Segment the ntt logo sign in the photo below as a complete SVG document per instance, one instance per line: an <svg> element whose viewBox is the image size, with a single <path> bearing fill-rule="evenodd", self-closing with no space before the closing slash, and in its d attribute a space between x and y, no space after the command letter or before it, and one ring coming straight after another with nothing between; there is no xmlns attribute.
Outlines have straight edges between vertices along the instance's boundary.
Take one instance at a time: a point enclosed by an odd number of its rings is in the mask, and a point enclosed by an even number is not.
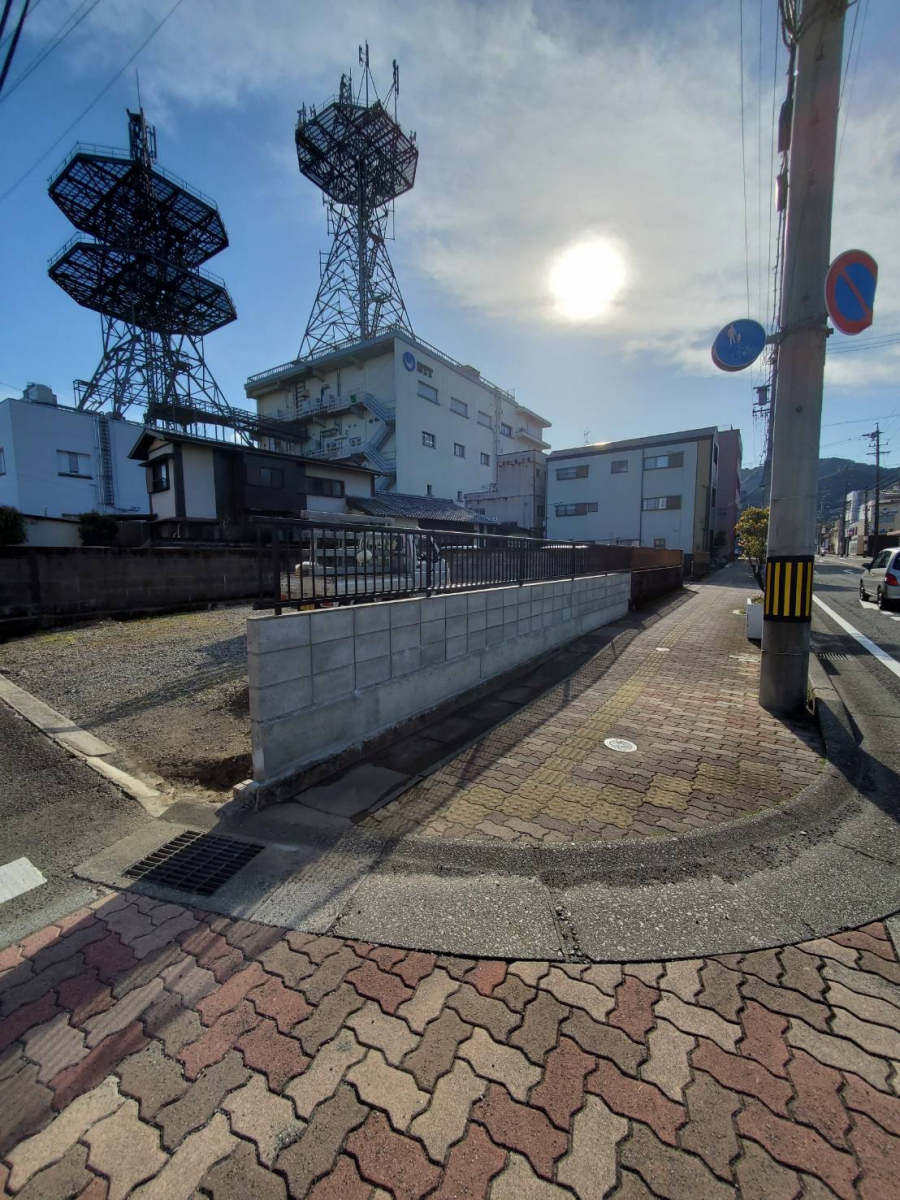
<svg viewBox="0 0 900 1200"><path fill-rule="evenodd" d="M403 354L403 358L402 360L405 367L408 371L413 371L416 365L415 356L410 352L408 351Z"/></svg>

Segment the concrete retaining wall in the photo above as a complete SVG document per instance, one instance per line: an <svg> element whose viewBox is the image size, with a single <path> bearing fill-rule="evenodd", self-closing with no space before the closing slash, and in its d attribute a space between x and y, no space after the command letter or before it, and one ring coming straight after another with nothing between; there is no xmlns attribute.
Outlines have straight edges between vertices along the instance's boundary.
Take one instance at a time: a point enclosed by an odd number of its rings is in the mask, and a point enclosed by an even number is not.
<svg viewBox="0 0 900 1200"><path fill-rule="evenodd" d="M633 572L631 578L631 594L632 606L636 607L648 600L683 587L684 568L680 565L639 570Z"/></svg>
<svg viewBox="0 0 900 1200"><path fill-rule="evenodd" d="M237 547L212 549L180 547L143 549L43 547L0 548L0 630L16 631L69 619L123 613L137 614L207 603L253 597L258 595L258 563L255 549Z"/></svg>
<svg viewBox="0 0 900 1200"><path fill-rule="evenodd" d="M355 747L406 720L419 715L628 612L631 575L622 573L476 591L443 597L423 597L308 613L251 616L247 624L254 781L265 783Z"/></svg>

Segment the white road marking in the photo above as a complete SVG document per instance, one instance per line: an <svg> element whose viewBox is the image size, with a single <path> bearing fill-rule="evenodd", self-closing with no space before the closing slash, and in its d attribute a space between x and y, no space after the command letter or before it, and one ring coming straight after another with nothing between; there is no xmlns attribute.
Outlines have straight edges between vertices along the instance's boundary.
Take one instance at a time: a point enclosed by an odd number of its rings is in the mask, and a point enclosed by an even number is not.
<svg viewBox="0 0 900 1200"><path fill-rule="evenodd" d="M27 857L23 857L6 864L0 868L0 904L45 883L46 879Z"/></svg>
<svg viewBox="0 0 900 1200"><path fill-rule="evenodd" d="M897 676L900 677L900 663L870 639L861 633L814 594L813 599L817 605L825 611L837 624Z"/></svg>

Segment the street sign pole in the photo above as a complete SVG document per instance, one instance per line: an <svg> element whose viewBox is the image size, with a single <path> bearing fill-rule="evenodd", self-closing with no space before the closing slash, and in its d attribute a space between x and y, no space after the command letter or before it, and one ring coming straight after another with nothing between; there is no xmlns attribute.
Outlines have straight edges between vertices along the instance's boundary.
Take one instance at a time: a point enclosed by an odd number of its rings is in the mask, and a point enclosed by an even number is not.
<svg viewBox="0 0 900 1200"><path fill-rule="evenodd" d="M767 569L759 701L770 712L789 714L801 711L806 703L819 448L827 321L824 290L829 261L835 157L843 33L847 0L803 0L797 34L797 71L791 141L783 290L777 363Z"/></svg>

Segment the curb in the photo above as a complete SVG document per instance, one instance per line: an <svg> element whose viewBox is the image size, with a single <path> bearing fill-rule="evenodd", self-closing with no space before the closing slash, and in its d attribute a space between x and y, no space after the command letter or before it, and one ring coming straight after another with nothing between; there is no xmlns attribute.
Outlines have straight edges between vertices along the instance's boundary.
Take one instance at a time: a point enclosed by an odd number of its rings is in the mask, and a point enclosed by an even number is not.
<svg viewBox="0 0 900 1200"><path fill-rule="evenodd" d="M71 719L60 713L0 674L0 699L47 737L55 742L69 754L80 759L92 770L114 784L121 790L138 802L151 817L160 817L168 807L163 801L162 793L135 776L107 760L118 753L116 749L74 723Z"/></svg>

